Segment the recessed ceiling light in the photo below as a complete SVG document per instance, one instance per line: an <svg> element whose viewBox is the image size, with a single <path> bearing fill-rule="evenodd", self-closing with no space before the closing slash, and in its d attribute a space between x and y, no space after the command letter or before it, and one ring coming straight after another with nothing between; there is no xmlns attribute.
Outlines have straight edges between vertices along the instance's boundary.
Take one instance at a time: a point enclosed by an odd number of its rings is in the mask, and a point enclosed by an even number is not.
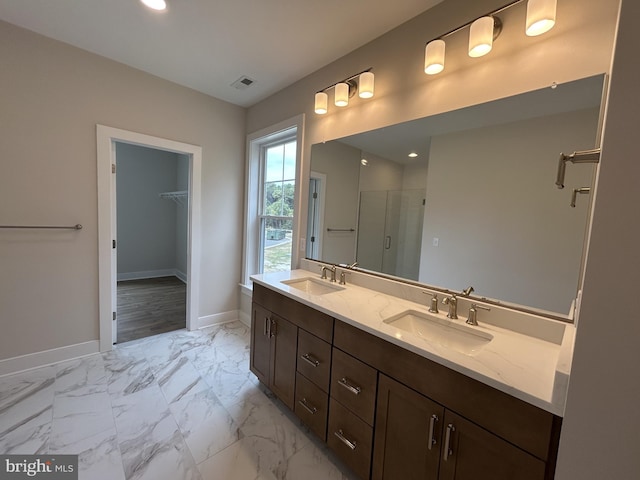
<svg viewBox="0 0 640 480"><path fill-rule="evenodd" d="M408 154L408 157L413 158L417 157L419 155L415 152L412 152Z"/></svg>
<svg viewBox="0 0 640 480"><path fill-rule="evenodd" d="M155 10L162 11L160 10L164 10L167 8L166 1L164 0L141 0L142 3L148 7Z"/></svg>

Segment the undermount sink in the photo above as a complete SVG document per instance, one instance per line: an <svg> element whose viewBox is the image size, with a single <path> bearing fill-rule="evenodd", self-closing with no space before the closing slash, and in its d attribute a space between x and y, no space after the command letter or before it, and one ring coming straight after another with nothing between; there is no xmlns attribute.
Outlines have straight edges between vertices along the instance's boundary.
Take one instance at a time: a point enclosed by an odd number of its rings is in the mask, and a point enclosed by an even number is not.
<svg viewBox="0 0 640 480"><path fill-rule="evenodd" d="M344 288L337 285L332 284L327 281L322 280L311 277L302 278L282 281L280 282L284 284L312 295L322 295L339 291L344 290Z"/></svg>
<svg viewBox="0 0 640 480"><path fill-rule="evenodd" d="M474 327L452 321L448 319L414 310L408 310L383 320L383 322L418 337L441 345L467 355L474 355L493 339L492 335ZM457 322L464 322L463 319Z"/></svg>

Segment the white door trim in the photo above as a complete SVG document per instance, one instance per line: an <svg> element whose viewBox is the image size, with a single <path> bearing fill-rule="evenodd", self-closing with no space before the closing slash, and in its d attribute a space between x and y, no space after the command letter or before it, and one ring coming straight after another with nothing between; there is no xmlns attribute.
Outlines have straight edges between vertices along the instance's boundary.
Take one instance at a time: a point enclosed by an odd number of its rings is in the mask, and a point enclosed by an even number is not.
<svg viewBox="0 0 640 480"><path fill-rule="evenodd" d="M201 179L202 147L101 125L97 125L98 229L98 255L100 351L111 351L113 330L112 309L113 288L116 270L112 260L112 241L115 237L115 182L111 167L115 160L115 143L119 142L160 149L190 156L189 174L187 280L186 325L188 330L198 328L199 291L201 244Z"/></svg>

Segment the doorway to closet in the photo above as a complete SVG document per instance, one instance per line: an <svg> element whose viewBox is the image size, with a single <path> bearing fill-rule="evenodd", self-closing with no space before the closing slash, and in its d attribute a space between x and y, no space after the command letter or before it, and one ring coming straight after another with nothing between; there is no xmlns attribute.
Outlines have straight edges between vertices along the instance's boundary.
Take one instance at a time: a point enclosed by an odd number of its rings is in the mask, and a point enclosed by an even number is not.
<svg viewBox="0 0 640 480"><path fill-rule="evenodd" d="M188 155L116 141L117 295L117 344L186 327L187 242L189 183L189 159Z"/></svg>
<svg viewBox="0 0 640 480"><path fill-rule="evenodd" d="M199 284L201 253L201 187L202 147L167 139L101 125L97 125L96 134L97 146L98 196L98 253L100 351L104 352L112 349L113 344L118 341L117 328L118 309L117 305L118 255L120 248L118 243L117 192L117 151L118 144L148 148L180 155L187 157L188 167L186 195L181 194L179 190L168 190L156 191L154 195L164 202L184 201L186 206L186 272L181 272L186 274L186 329L191 330L199 328L198 308L199 302ZM173 266L167 269L174 275L180 275L180 269ZM144 247L148 250L157 239L157 234ZM139 266L134 269L138 273L152 270L138 270ZM146 175L153 175L155 169L151 169ZM157 305L161 302L156 299L153 303Z"/></svg>

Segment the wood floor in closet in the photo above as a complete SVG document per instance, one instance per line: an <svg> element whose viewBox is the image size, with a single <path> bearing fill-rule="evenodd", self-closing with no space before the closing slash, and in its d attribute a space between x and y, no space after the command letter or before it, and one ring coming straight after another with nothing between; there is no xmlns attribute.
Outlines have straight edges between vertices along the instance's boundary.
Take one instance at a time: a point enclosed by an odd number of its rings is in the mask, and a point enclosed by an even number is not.
<svg viewBox="0 0 640 480"><path fill-rule="evenodd" d="M118 319L117 342L121 343L186 327L186 284L174 276L157 278L126 281L120 281L117 285L117 313Z"/></svg>

